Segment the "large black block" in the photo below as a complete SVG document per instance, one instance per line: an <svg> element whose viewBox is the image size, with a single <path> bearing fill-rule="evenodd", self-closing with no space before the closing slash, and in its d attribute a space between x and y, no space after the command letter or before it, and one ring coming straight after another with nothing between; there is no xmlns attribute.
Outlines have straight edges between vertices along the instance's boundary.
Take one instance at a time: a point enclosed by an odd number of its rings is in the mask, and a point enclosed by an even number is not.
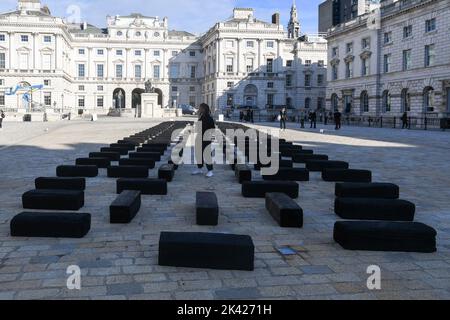
<svg viewBox="0 0 450 320"><path fill-rule="evenodd" d="M130 150L128 150L124 148L116 148L108 147L104 147L100 149L100 152L116 152L120 154L121 155L127 155L129 151Z"/></svg>
<svg viewBox="0 0 450 320"><path fill-rule="evenodd" d="M414 221L415 211L415 205L409 201L394 199L361 198L360 198L336 198L335 203L335 213L343 219L360 220L377 220L400 221Z"/></svg>
<svg viewBox="0 0 450 320"><path fill-rule="evenodd" d="M110 223L116 224L121 224L130 223L139 211L141 206L141 195L140 191L125 190L118 196L110 206Z"/></svg>
<svg viewBox="0 0 450 320"><path fill-rule="evenodd" d="M65 190L43 189L36 190L32 190L27 192L22 195L22 200L23 208L28 209L53 210L78 210L84 206L84 192L77 190Z"/></svg>
<svg viewBox="0 0 450 320"><path fill-rule="evenodd" d="M322 180L330 182L355 182L370 183L372 180L372 172L368 170L341 169L326 169L322 171Z"/></svg>
<svg viewBox="0 0 450 320"><path fill-rule="evenodd" d="M254 271L254 245L250 236L226 234L204 233L188 233L182 232L178 233L170 232L162 232L160 237L159 246L159 265L166 266L200 268L230 270L239 270Z"/></svg>
<svg viewBox="0 0 450 320"><path fill-rule="evenodd" d="M173 180L175 172L175 169L173 164L165 164L161 166L160 167L158 171L158 178L166 180L167 182L171 182Z"/></svg>
<svg viewBox="0 0 450 320"><path fill-rule="evenodd" d="M108 177L113 178L147 178L149 175L149 171L147 167L143 166L110 166L107 170Z"/></svg>
<svg viewBox="0 0 450 320"><path fill-rule="evenodd" d="M218 226L218 219L219 209L217 197L215 193L211 192L197 192L196 197L196 220L198 225L203 225Z"/></svg>
<svg viewBox="0 0 450 320"><path fill-rule="evenodd" d="M129 143L117 143L113 144L110 144L111 149L112 148L116 148L125 149L129 151L131 151L135 150L136 147L135 144Z"/></svg>
<svg viewBox="0 0 450 320"><path fill-rule="evenodd" d="M302 168L280 168L277 174L273 175L264 175L262 176L264 180L275 181L309 181L310 179L309 170Z"/></svg>
<svg viewBox="0 0 450 320"><path fill-rule="evenodd" d="M308 160L306 163L306 168L311 171L316 172L320 172L326 169L347 169L349 168L349 164L347 162L341 161L318 160L317 160Z"/></svg>
<svg viewBox="0 0 450 320"><path fill-rule="evenodd" d="M316 160L329 160L329 158L327 155L317 154L305 154L297 153L293 155L292 159L294 163L306 163L307 161Z"/></svg>
<svg viewBox="0 0 450 320"><path fill-rule="evenodd" d="M140 143L138 142L127 140L129 141L123 140L118 140L117 144L122 145L130 145L134 147L133 150L136 147L140 145Z"/></svg>
<svg viewBox="0 0 450 320"><path fill-rule="evenodd" d="M303 226L303 211L301 207L293 200L283 193L266 193L266 208L272 216L278 223L281 227L302 228Z"/></svg>
<svg viewBox="0 0 450 320"><path fill-rule="evenodd" d="M147 169L151 169L155 168L155 160L151 159L146 159L142 158L136 159L128 159L124 158L126 159L121 159L119 162L119 166L143 166L149 168Z"/></svg>
<svg viewBox="0 0 450 320"><path fill-rule="evenodd" d="M235 175L241 185L244 181L251 181L252 179L252 172L250 168L247 165L243 164L237 164L235 167Z"/></svg>
<svg viewBox="0 0 450 320"><path fill-rule="evenodd" d="M152 159L156 161L160 161L161 159L161 154L158 152L133 152L135 153L130 153L129 156L130 159L140 159L138 158Z"/></svg>
<svg viewBox="0 0 450 320"><path fill-rule="evenodd" d="M90 159L91 158L107 158L111 160L112 161L119 161L121 156L119 152L93 152L89 154Z"/></svg>
<svg viewBox="0 0 450 320"><path fill-rule="evenodd" d="M87 213L48 212L24 212L15 216L10 223L11 236L16 237L43 237L66 238L82 238L89 232L91 224L91 215Z"/></svg>
<svg viewBox="0 0 450 320"><path fill-rule="evenodd" d="M59 177L97 177L98 175L98 167L93 165L76 165L74 166L58 166L56 170L56 175Z"/></svg>
<svg viewBox="0 0 450 320"><path fill-rule="evenodd" d="M278 163L278 167L281 168L293 168L293 162L292 160L288 160L280 159ZM266 165L260 164L262 163L258 163L254 165L254 169L256 170L260 170L260 169L265 167L266 168L272 166L272 163L270 163Z"/></svg>
<svg viewBox="0 0 450 320"><path fill-rule="evenodd" d="M250 198L265 198L267 193L283 193L287 195L292 198L298 198L299 194L299 187L298 183L290 181L252 181L250 182L243 182L242 187L242 196Z"/></svg>
<svg viewBox="0 0 450 320"><path fill-rule="evenodd" d="M410 222L361 221L344 221L335 223L334 232L334 240L341 245L344 249L353 250L382 251L411 252L432 253L436 251L436 231L432 228L422 223Z"/></svg>
<svg viewBox="0 0 450 320"><path fill-rule="evenodd" d="M365 198L375 198L398 199L400 194L399 186L389 183L337 183L335 189L335 193L336 197Z"/></svg>
<svg viewBox="0 0 450 320"><path fill-rule="evenodd" d="M111 160L108 158L80 158L76 159L76 165L94 165L98 167L99 168L106 168L111 165Z"/></svg>
<svg viewBox="0 0 450 320"><path fill-rule="evenodd" d="M167 181L160 179L138 178L123 178L117 180L117 193L119 194L125 190L135 190L140 191L142 195L167 195Z"/></svg>
<svg viewBox="0 0 450 320"><path fill-rule="evenodd" d="M86 187L86 178L74 178L68 177L70 178L60 177L40 177L35 180L35 185L36 189L47 189L74 190L78 190L83 191Z"/></svg>

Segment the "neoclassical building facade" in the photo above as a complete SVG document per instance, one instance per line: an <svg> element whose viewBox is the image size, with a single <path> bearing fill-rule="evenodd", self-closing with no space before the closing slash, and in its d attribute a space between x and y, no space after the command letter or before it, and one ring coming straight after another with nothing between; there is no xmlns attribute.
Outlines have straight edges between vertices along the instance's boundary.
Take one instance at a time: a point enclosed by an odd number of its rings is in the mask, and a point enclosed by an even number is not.
<svg viewBox="0 0 450 320"><path fill-rule="evenodd" d="M302 36L296 5L292 7L289 25L286 31L280 23L279 14L274 14L272 23L255 19L253 9L241 8L235 9L230 20L218 23L201 37L188 32L170 30L168 18L148 17L137 13L126 16L107 16L107 28L99 28L86 23L68 23L64 19L52 16L49 9L41 4L40 0L19 0L17 10L0 14L0 108L13 110L30 108L81 109L101 113L110 113L119 110L124 114L131 114L140 104L140 95L144 90L146 81L150 80L159 95L159 104L163 107L172 107L183 104L196 105L205 101L218 111L231 106L253 106L261 109L277 106L290 106L294 108L323 108L325 99L327 55L327 41L321 36Z"/></svg>
<svg viewBox="0 0 450 320"><path fill-rule="evenodd" d="M382 0L380 10L359 17L330 29L327 36L329 66L328 71L327 110L339 110L350 115L387 116L399 116L406 112L411 116L424 117L424 116L447 117L450 112L450 47L450 2L446 0Z"/></svg>

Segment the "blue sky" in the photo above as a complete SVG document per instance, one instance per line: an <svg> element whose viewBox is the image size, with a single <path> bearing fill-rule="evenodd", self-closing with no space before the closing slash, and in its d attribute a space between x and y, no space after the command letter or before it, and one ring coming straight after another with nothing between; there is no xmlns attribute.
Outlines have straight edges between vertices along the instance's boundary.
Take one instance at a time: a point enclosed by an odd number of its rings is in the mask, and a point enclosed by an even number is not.
<svg viewBox="0 0 450 320"><path fill-rule="evenodd" d="M99 27L106 27L106 15L124 15L136 12L151 16L169 17L169 25L170 29L184 30L196 33L206 32L215 22L226 19L231 16L233 7L255 7L255 16L260 19L270 21L273 12L279 11L284 25L288 23L290 8L293 0L106 0L42 0L42 3L48 5L54 16L69 17L68 8L73 5L77 5L81 10L81 18ZM318 5L324 0L296 0L302 25L303 33L317 33ZM17 0L0 0L0 11L5 12L16 8Z"/></svg>

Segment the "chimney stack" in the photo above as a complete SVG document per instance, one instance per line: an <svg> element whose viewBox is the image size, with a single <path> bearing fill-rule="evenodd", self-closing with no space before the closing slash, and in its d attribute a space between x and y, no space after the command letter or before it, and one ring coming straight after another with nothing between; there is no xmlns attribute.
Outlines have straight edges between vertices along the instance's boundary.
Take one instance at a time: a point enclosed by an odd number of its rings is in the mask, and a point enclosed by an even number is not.
<svg viewBox="0 0 450 320"><path fill-rule="evenodd" d="M278 13L276 13L272 15L272 24L274 24L279 25L280 23L280 14Z"/></svg>

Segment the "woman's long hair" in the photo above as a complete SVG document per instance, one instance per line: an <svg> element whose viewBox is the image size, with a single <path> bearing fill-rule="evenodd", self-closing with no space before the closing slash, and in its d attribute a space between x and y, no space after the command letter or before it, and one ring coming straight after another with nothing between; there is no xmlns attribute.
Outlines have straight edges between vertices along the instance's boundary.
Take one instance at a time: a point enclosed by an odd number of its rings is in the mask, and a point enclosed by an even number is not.
<svg viewBox="0 0 450 320"><path fill-rule="evenodd" d="M204 116L209 116L210 114L210 108L207 104L203 103L199 106L199 118L202 118Z"/></svg>

